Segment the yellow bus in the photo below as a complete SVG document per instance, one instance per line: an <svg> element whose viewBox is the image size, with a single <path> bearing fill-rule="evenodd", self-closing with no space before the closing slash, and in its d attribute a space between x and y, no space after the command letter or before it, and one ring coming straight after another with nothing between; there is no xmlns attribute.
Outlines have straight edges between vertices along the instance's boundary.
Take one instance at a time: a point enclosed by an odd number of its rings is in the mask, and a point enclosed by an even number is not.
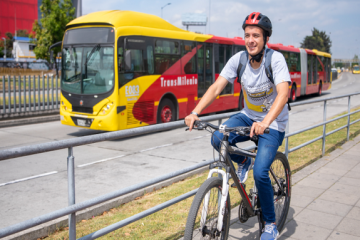
<svg viewBox="0 0 360 240"><path fill-rule="evenodd" d="M355 74L360 74L360 72L359 65L354 65L353 68L352 73Z"/></svg>
<svg viewBox="0 0 360 240"><path fill-rule="evenodd" d="M213 83L226 63L234 53L245 50L244 40L240 37L232 38L225 38L191 32L176 27L156 16L137 12L116 10L96 12L78 18L67 24L62 44L61 108L60 106L61 123L72 126L108 131L112 131L172 121L183 118L191 112L208 87ZM240 84L228 85L221 94L203 114L242 108Z"/></svg>

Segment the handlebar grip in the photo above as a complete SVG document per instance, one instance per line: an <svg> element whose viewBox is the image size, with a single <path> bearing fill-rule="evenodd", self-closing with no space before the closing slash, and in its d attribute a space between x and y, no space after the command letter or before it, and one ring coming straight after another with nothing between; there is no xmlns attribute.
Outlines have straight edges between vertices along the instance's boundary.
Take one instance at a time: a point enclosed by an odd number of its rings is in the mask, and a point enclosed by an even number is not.
<svg viewBox="0 0 360 240"><path fill-rule="evenodd" d="M270 133L270 129L268 128L267 127L264 131L264 133L269 134Z"/></svg>
<svg viewBox="0 0 360 240"><path fill-rule="evenodd" d="M257 142L258 140L258 136L257 135L253 135L251 138L252 141Z"/></svg>

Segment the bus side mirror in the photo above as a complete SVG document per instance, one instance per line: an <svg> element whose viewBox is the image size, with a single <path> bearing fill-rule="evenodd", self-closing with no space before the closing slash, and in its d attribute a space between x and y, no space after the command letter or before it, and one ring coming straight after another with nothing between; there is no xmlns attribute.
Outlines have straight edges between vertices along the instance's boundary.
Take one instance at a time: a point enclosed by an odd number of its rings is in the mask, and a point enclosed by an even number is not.
<svg viewBox="0 0 360 240"><path fill-rule="evenodd" d="M53 51L51 49L50 54L50 63L53 63Z"/></svg>
<svg viewBox="0 0 360 240"><path fill-rule="evenodd" d="M58 42L54 44L49 47L50 57L50 61L52 64L53 55L53 51L51 49L55 47L61 47L62 43L62 41Z"/></svg>

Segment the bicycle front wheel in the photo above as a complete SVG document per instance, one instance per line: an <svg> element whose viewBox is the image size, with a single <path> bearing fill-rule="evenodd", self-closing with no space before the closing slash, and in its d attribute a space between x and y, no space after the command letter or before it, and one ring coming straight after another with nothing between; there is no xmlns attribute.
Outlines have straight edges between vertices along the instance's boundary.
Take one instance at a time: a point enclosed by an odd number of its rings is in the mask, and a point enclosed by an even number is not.
<svg viewBox="0 0 360 240"><path fill-rule="evenodd" d="M289 210L291 193L291 173L289 164L288 160L284 154L278 151L271 166L272 172L269 173L274 194L274 204L276 219L276 223L278 231L281 232L283 228L286 221L287 215Z"/></svg>
<svg viewBox="0 0 360 240"><path fill-rule="evenodd" d="M220 206L222 185L222 179L217 177L213 177L208 179L202 184L194 198L188 217L185 229L184 240L197 239L202 239L211 240L209 239L225 240L228 238L230 223L230 217L231 207L229 194L228 194L226 202L224 211L223 226L220 232L217 229L218 218L220 210Z"/></svg>

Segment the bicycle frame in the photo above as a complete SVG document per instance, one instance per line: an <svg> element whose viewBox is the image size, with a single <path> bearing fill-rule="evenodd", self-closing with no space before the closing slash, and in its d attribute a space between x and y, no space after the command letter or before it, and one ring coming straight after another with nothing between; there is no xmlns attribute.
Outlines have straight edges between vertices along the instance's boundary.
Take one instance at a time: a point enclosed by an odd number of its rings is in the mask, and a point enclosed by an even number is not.
<svg viewBox="0 0 360 240"><path fill-rule="evenodd" d="M227 197L229 192L229 174L233 179L235 184L243 200L244 205L246 208L250 218L260 213L257 211L255 212L253 207L255 203L254 199L251 201L242 184L240 184L236 173L235 172L235 168L228 154L234 154L252 158L254 158L255 160L256 154L238 148L234 148L229 146L228 137L228 133L223 133L224 135L221 146L219 160L227 165L225 171L221 169L217 169L216 167L223 167L223 164L212 164L210 167L210 171L208 175L208 179L212 177L214 173L221 174L223 180L222 187L220 205L217 226L217 231L221 232L223 225L223 220L225 212L226 202ZM208 192L205 196L202 212L200 224L202 229L204 223L206 222L206 217L210 195ZM277 179L272 169L270 167L270 173L274 178L277 184L283 192L283 188Z"/></svg>

